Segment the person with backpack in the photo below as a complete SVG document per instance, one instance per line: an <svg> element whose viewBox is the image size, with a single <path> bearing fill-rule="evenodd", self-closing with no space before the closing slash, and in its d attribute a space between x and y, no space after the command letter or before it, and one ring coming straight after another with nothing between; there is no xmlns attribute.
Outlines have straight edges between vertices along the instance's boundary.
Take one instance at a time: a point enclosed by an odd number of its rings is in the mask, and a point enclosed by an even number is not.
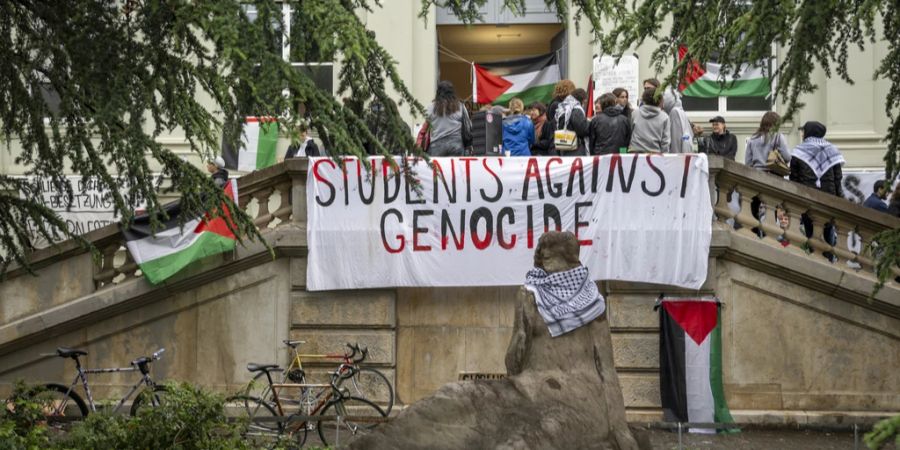
<svg viewBox="0 0 900 450"><path fill-rule="evenodd" d="M508 152L510 156L531 156L530 147L534 142L534 126L531 119L524 115L524 104L522 100L518 98L512 98L509 103L509 112L502 122L502 138L504 151Z"/></svg>
<svg viewBox="0 0 900 450"><path fill-rule="evenodd" d="M554 116L555 132L554 142L555 148L561 156L587 156L587 147L586 140L589 135L590 127L585 111L585 107L587 99L587 92L583 89L577 88L558 105Z"/></svg>
<svg viewBox="0 0 900 450"><path fill-rule="evenodd" d="M429 155L437 157L444 156L463 156L466 148L472 145L471 124L468 114L464 106L455 94L454 85L449 81L443 80L438 83L435 99L427 109L426 117L428 129L424 132L429 133L428 144L426 150Z"/></svg>
<svg viewBox="0 0 900 450"><path fill-rule="evenodd" d="M787 145L787 141L785 137L782 133L772 130L781 118L776 112L771 111L765 113L762 117L757 131L746 141L745 152L745 165L752 167L759 170L769 171L768 163L769 155L772 150L777 150L780 154L785 163L789 164L791 160L791 153Z"/></svg>

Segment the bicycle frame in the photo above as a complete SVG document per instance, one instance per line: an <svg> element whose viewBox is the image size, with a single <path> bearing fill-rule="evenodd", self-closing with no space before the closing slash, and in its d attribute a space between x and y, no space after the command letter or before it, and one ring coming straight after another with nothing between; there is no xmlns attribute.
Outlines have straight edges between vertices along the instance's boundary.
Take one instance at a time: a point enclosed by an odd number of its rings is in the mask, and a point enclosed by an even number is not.
<svg viewBox="0 0 900 450"><path fill-rule="evenodd" d="M138 367L111 368L83 369L78 359L76 359L76 376L70 384L67 395L73 391L78 384L79 378L85 392L91 412L96 412L96 406L88 383L87 374L131 372L138 371ZM134 384L126 395L122 397L113 411L115 414L133 394L143 385L152 389L155 384L148 374L144 373L139 381Z"/></svg>

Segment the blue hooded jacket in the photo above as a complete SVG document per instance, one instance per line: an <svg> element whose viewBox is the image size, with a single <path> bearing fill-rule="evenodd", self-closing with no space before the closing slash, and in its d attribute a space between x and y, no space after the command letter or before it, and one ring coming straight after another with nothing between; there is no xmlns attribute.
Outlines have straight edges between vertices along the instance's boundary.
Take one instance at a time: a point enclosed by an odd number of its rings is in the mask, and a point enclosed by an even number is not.
<svg viewBox="0 0 900 450"><path fill-rule="evenodd" d="M534 127L532 121L524 115L520 114L516 114L503 119L502 127L503 137L503 147L504 151L509 151L511 156L531 156L530 148L534 141Z"/></svg>

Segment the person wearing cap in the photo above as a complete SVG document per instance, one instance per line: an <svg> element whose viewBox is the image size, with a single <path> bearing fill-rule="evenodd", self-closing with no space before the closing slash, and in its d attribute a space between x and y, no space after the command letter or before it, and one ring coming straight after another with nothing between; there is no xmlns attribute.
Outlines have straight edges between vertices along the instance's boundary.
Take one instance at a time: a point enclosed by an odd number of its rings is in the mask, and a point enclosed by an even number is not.
<svg viewBox="0 0 900 450"><path fill-rule="evenodd" d="M697 141L699 151L705 153L718 155L731 160L735 160L737 149L737 138L727 130L725 119L721 116L716 116L709 120L711 124L712 132L710 136L702 136L702 130L697 131L699 135Z"/></svg>
<svg viewBox="0 0 900 450"><path fill-rule="evenodd" d="M864 202L862 206L884 212L888 212L888 205L885 200L888 198L888 192L890 189L890 185L884 180L877 180L874 184L873 192Z"/></svg>
<svg viewBox="0 0 900 450"><path fill-rule="evenodd" d="M228 181L229 173L225 168L225 160L220 156L219 156L207 162L207 170L211 175L214 182L219 188L223 188Z"/></svg>

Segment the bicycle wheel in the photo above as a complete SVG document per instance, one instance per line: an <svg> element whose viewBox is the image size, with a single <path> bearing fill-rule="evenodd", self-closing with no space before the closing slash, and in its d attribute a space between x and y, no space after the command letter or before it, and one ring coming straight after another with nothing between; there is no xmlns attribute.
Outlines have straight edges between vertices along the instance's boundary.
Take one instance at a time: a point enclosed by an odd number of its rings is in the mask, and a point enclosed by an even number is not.
<svg viewBox="0 0 900 450"><path fill-rule="evenodd" d="M387 415L380 407L367 399L349 396L328 404L321 412L320 416L339 416L340 420L330 419L319 421L317 428L323 446L336 445L343 445L358 436L370 432L374 426L381 422Z"/></svg>
<svg viewBox="0 0 900 450"><path fill-rule="evenodd" d="M89 411L85 403L76 392L71 391L69 387L58 384L47 384L41 387L31 390L28 394L28 400L38 404L45 417L48 424L62 424L82 419L88 415Z"/></svg>
<svg viewBox="0 0 900 450"><path fill-rule="evenodd" d="M164 404L169 390L164 385L157 385L153 387L152 391L147 388L138 393L133 402L130 411L130 416L137 416L139 409L147 407L155 408Z"/></svg>
<svg viewBox="0 0 900 450"><path fill-rule="evenodd" d="M278 439L285 430L285 423L279 420L272 420L278 415L274 407L267 402L255 397L240 395L226 399L226 417L239 418L247 421L241 435L257 444L261 444ZM302 438L305 442L305 432Z"/></svg>
<svg viewBox="0 0 900 450"><path fill-rule="evenodd" d="M347 388L351 396L367 399L379 406L384 411L386 415L390 415L394 401L394 393L392 385L386 376L376 369L367 367L359 367L351 378L339 380L338 387Z"/></svg>

